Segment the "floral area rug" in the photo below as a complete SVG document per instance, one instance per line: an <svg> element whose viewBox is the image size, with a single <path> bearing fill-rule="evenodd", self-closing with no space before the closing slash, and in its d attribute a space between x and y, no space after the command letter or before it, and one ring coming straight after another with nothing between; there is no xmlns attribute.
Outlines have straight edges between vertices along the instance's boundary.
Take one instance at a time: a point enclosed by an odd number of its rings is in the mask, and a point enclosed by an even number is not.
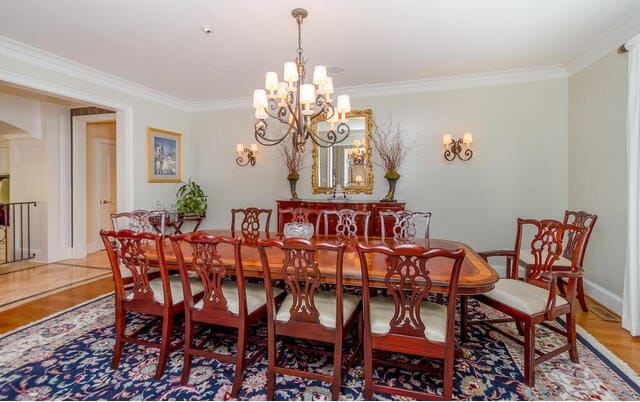
<svg viewBox="0 0 640 402"><path fill-rule="evenodd" d="M118 370L111 369L114 328L113 295L107 295L0 337L0 400L170 400L228 400L235 366L208 359L194 358L189 385L180 385L183 356L181 350L171 353L165 375L159 381L153 378L159 350L135 345L126 345ZM463 357L456 358L454 386L454 398L472 400L635 400L640 399L640 382L636 374L583 330L579 330L579 348L580 364L573 364L565 353L536 367L536 388L529 388L522 383L522 348L483 326L470 328L470 340L462 344ZM331 399L330 384L316 381L278 375L275 398L281 400ZM401 369L378 368L374 376L390 384L400 384L405 387L441 391L442 382L435 376L424 373L413 374ZM264 357L247 370L239 399L265 400L266 364ZM343 381L341 400L363 399L362 365L357 361ZM330 372L330 362L291 351L284 356L292 364L314 370ZM560 339L554 332L540 329L538 335L538 346L543 347L557 345ZM234 351L234 340L224 339L211 345L213 349ZM483 318L488 307L474 303L470 309L477 318ZM138 326L152 318L136 314L128 321ZM174 342L181 342L180 328L174 331ZM160 337L157 326L150 331L150 337ZM266 329L256 328L260 335L266 337ZM402 355L389 358L406 359ZM382 399L390 396L375 394Z"/></svg>

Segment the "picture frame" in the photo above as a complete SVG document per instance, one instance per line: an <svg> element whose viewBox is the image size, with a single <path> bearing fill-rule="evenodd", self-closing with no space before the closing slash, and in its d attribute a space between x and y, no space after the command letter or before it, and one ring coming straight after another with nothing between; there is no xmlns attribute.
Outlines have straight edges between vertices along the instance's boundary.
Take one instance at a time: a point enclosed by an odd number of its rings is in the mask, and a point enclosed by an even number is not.
<svg viewBox="0 0 640 402"><path fill-rule="evenodd" d="M183 181L183 164L182 141L182 134L152 127L147 127L147 160L148 182L153 183L177 183Z"/></svg>

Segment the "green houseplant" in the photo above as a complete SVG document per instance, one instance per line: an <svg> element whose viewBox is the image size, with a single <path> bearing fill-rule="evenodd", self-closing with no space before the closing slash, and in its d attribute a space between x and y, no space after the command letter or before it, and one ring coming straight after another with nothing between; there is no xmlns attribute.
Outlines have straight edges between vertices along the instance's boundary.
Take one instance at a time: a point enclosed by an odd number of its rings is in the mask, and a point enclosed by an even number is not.
<svg viewBox="0 0 640 402"><path fill-rule="evenodd" d="M177 200L176 205L177 212L187 214L205 216L208 205L207 202L207 196L198 184L190 178L187 182L180 185L176 193Z"/></svg>

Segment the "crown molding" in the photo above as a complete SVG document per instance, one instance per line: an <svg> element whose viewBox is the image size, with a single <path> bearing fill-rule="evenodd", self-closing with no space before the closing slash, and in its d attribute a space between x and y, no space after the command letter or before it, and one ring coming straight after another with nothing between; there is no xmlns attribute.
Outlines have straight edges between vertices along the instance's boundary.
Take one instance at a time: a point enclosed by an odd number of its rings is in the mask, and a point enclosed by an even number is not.
<svg viewBox="0 0 640 402"><path fill-rule="evenodd" d="M592 47L565 64L567 69L568 75L571 76L589 66L616 49L628 40L640 33L640 7L636 7L636 12L632 13L630 17L621 25L616 25L617 28L601 39Z"/></svg>
<svg viewBox="0 0 640 402"><path fill-rule="evenodd" d="M201 101L187 101L70 60L5 37L0 36L0 54L42 68L78 78L90 83L123 92L129 95L151 101L188 112L212 111L251 108L251 97L243 97L205 100ZM503 85L567 78L567 71L563 65L551 65L483 73L446 76L417 80L399 81L338 88L339 93L347 93L353 98L385 96ZM21 77L20 82L29 86L28 79ZM81 99L87 99L88 94L83 93ZM10 73L6 70L3 75L7 78ZM40 83L39 88L48 86ZM70 93L68 87L65 93ZM10 79L8 81L18 83Z"/></svg>
<svg viewBox="0 0 640 402"><path fill-rule="evenodd" d="M3 36L0 36L0 54L35 66L74 77L90 83L123 92L129 95L158 103L185 111L189 109L188 103L181 99L153 89L101 71L97 69L84 65Z"/></svg>
<svg viewBox="0 0 640 402"><path fill-rule="evenodd" d="M351 98L386 96L426 92L431 92L491 86L495 86L567 78L566 69L561 65L539 67L516 69L485 73L457 75L416 80L400 81L338 88L335 92L349 94ZM240 98L218 99L189 103L189 111L212 111L247 108L251 108L251 97L242 97Z"/></svg>

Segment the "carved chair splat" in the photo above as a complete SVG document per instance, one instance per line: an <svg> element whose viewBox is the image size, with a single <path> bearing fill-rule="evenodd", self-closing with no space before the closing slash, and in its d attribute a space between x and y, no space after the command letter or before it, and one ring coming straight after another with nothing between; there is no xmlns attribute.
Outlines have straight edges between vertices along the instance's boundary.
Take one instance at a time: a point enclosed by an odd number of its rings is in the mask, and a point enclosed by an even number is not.
<svg viewBox="0 0 640 402"><path fill-rule="evenodd" d="M255 243L259 237L261 232L268 233L269 231L272 209L263 209L252 207L248 208L240 209L232 209L231 212L232 216L231 227L232 234L236 232L236 222L238 214L242 214L242 220L239 227L243 240L247 243ZM263 221L260 216L265 216Z"/></svg>

